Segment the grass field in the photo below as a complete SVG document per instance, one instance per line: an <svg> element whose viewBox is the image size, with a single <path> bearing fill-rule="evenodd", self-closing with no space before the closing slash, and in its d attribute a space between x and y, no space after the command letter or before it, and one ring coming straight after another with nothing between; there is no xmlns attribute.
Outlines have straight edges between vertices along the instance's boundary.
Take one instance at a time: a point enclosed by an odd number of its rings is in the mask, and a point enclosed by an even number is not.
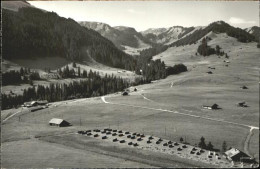
<svg viewBox="0 0 260 169"><path fill-rule="evenodd" d="M33 112L24 110L3 123L1 128L2 134L2 167L8 167L94 167L165 167L169 166L176 167L212 167L200 162L184 159L150 151L134 150L115 146L111 144L73 134L77 131L99 128L114 128L147 134L179 142L181 136L192 145L198 144L200 137L205 137L207 144L210 140L216 149L221 149L222 143L226 141L228 147L234 147L244 151L245 142L250 130L250 126L259 127L259 67L258 63L260 50L256 48L256 43L242 44L231 38L226 38L223 34L218 34L216 39L211 40L209 45L224 44L220 46L230 55L230 62L227 67L223 57L212 56L208 57L195 56L194 52L196 48L192 45L178 48L171 48L159 55L169 65L176 63L187 63L189 71L178 75L173 75L150 84L137 86L138 92L131 92L129 96L122 96L118 94L113 94L105 97L106 104L100 97L66 101L53 103L49 108ZM249 142L249 152L259 163L259 129L254 129ZM65 119L74 126L64 128L50 127L47 122L53 117ZM202 109L202 104L211 106L215 102L223 109L215 110L208 110ZM2 119L20 110L14 109L1 112ZM249 107L237 107L237 102L245 101ZM210 67L215 67L212 74L206 74ZM245 85L249 88L244 90L239 87ZM189 53L194 56L190 59Z"/></svg>

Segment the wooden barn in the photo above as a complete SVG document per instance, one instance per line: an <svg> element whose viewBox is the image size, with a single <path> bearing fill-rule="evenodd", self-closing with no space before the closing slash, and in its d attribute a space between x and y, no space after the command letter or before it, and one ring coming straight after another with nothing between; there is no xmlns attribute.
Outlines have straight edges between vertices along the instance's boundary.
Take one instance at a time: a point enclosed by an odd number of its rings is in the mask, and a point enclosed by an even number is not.
<svg viewBox="0 0 260 169"><path fill-rule="evenodd" d="M62 119L54 118L53 118L49 121L49 125L52 126L65 127L70 126L72 125L68 122Z"/></svg>

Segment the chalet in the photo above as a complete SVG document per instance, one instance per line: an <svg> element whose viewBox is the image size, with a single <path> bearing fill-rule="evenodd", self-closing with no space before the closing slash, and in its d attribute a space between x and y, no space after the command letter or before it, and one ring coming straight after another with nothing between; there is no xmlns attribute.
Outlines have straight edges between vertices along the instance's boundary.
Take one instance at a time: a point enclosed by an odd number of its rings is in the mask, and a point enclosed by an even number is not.
<svg viewBox="0 0 260 169"><path fill-rule="evenodd" d="M49 121L49 125L52 126L64 127L72 125L70 123L62 119L54 118L53 118Z"/></svg>
<svg viewBox="0 0 260 169"><path fill-rule="evenodd" d="M241 151L235 148L232 148L230 149L224 153L224 154L228 160L233 161L240 161L244 159L251 159L248 155Z"/></svg>

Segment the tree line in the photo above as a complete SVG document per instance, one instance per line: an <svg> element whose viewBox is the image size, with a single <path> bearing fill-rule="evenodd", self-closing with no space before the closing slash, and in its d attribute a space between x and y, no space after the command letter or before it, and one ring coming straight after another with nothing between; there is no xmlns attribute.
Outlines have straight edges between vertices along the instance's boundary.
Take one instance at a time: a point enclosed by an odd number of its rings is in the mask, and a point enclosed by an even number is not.
<svg viewBox="0 0 260 169"><path fill-rule="evenodd" d="M205 139L203 136L200 138L200 142L198 143L198 147L200 147L200 148L212 151L221 151L218 149L214 148L214 146L211 142L210 140L208 143L209 144L206 144ZM223 141L221 149L222 152L224 152L228 150L227 148L227 144L226 141Z"/></svg>
<svg viewBox="0 0 260 169"><path fill-rule="evenodd" d="M214 48L213 48L209 46L208 46L207 42L212 39L208 37L204 37L206 38L203 38L201 43L198 47L197 51L200 55L204 56L208 56L214 54L218 55L219 56L223 56L225 53L225 57L228 58L230 57L223 51L221 51L221 49L219 45L215 45L217 46ZM196 54L197 56L197 53Z"/></svg>
<svg viewBox="0 0 260 169"><path fill-rule="evenodd" d="M24 90L22 95L2 94L2 109L6 109L16 107L28 101L35 100L47 100L50 102L60 101L65 100L77 98L85 98L105 95L111 93L122 91L130 86L139 85L149 83L153 80L157 80L166 77L167 75L180 73L181 72L187 71L187 67L181 64L165 69L164 63L159 60L151 61L147 64L143 64L142 68L140 73L144 76L136 78L134 82L130 82L119 77L113 75L107 75L107 74L103 77L100 76L98 72L90 70L88 73L85 69L82 74L79 66L77 69L77 72L67 66L63 69L59 69L58 72L62 78L86 78L86 80L74 81L70 83L59 84L55 84L51 83L50 85L46 86L41 85L30 87ZM21 68L20 72L15 72L19 75L19 79L21 77L21 73L25 70ZM38 77L37 73L32 73L30 77ZM72 65L76 67L76 63Z"/></svg>
<svg viewBox="0 0 260 169"><path fill-rule="evenodd" d="M41 80L40 76L38 72L31 72L30 68L22 68L24 67L20 68L20 71L13 70L6 72L2 73L2 84L3 86L10 85L15 85L23 83L31 83L33 79L34 80Z"/></svg>
<svg viewBox="0 0 260 169"><path fill-rule="evenodd" d="M55 84L51 83L50 85L46 86L40 85L27 88L29 89L24 89L23 94L21 95L2 94L2 109L6 109L16 107L28 101L35 100L47 100L50 102L59 101L77 98L85 98L99 96L117 92L118 91L122 91L130 85L127 81L115 76L106 75L102 78L98 73L89 71L87 80L74 81L70 83L66 84L67 83L61 84ZM143 82L142 78L139 83Z"/></svg>

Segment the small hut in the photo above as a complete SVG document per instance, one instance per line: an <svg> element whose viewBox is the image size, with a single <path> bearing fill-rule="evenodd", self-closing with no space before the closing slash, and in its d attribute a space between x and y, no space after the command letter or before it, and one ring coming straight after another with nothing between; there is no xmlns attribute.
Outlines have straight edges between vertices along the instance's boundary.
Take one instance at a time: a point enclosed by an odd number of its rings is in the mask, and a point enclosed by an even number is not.
<svg viewBox="0 0 260 169"><path fill-rule="evenodd" d="M248 107L248 106L245 101L241 102L236 105L239 107Z"/></svg>
<svg viewBox="0 0 260 169"><path fill-rule="evenodd" d="M62 119L54 118L53 118L49 121L49 125L52 126L65 127L70 126L72 125L68 122Z"/></svg>
<svg viewBox="0 0 260 169"><path fill-rule="evenodd" d="M241 89L248 89L248 87L244 86L242 86Z"/></svg>

